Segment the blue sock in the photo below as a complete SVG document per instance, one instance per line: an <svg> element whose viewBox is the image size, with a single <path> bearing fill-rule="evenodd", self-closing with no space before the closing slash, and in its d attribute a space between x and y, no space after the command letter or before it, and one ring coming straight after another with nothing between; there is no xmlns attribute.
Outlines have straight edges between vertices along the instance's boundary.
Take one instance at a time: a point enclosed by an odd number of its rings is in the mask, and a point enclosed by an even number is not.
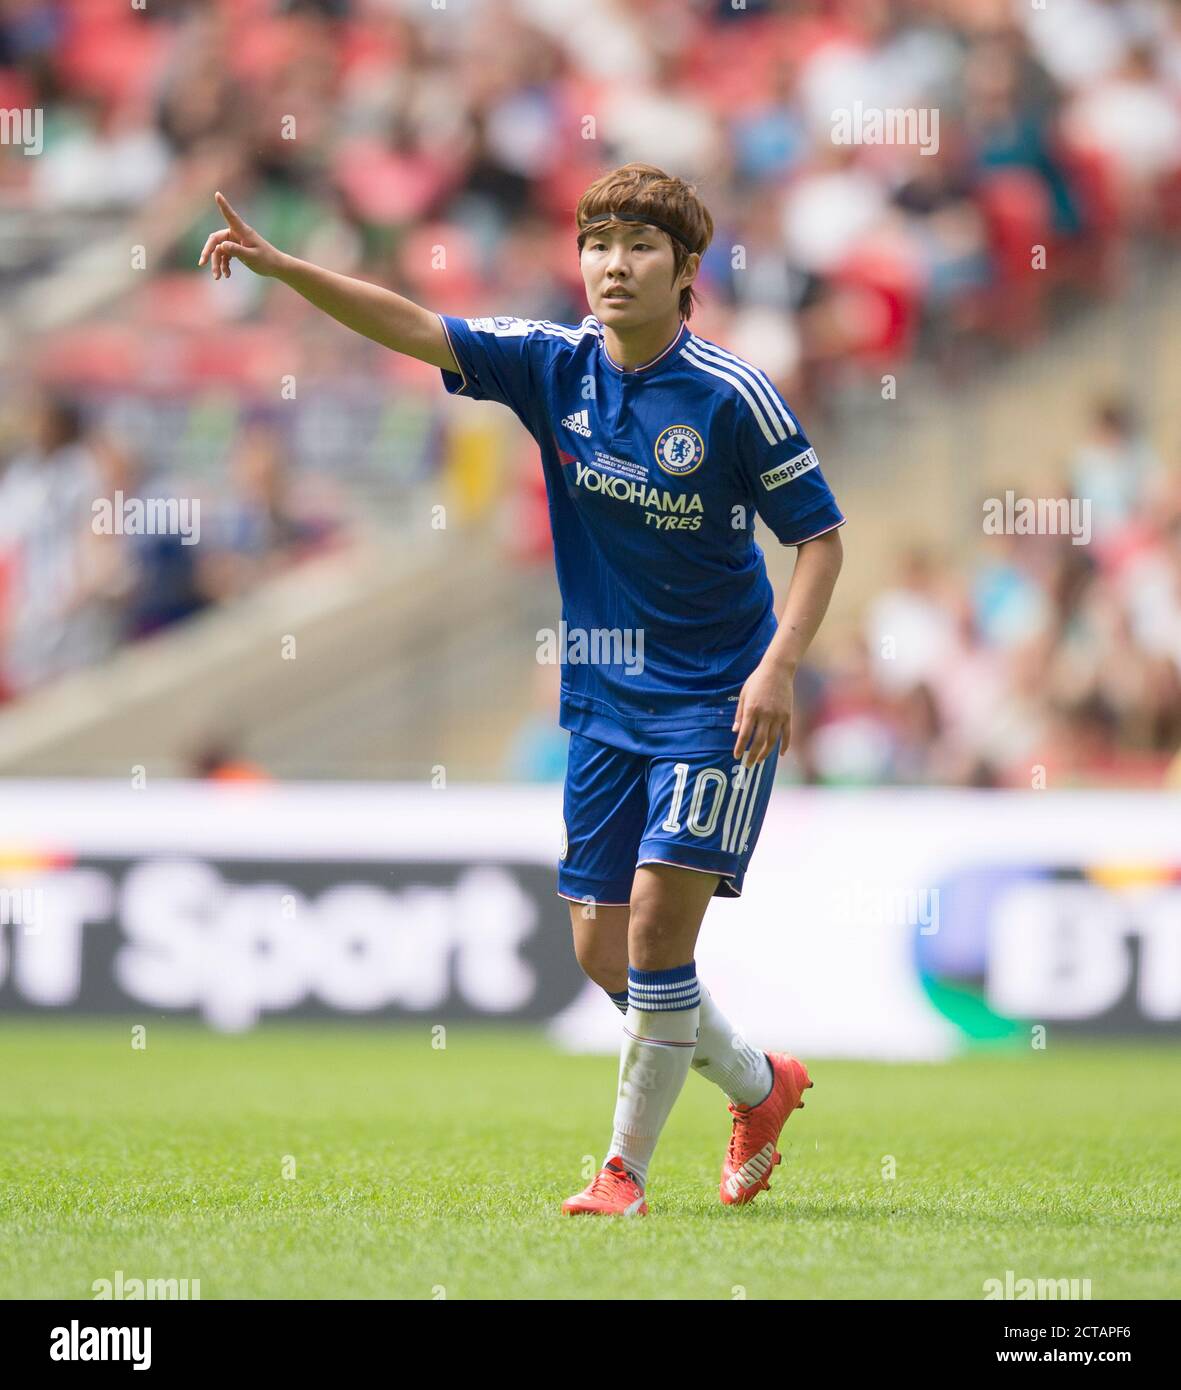
<svg viewBox="0 0 1181 1390"><path fill-rule="evenodd" d="M608 997L619 1011L622 1014L626 1015L628 1007L628 991L626 988L618 992L605 991Z"/></svg>

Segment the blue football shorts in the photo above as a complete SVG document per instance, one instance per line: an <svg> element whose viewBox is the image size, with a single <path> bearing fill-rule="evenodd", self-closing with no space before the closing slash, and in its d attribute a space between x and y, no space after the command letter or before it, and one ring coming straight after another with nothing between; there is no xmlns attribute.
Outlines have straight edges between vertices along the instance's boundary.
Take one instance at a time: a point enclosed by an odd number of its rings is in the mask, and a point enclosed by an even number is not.
<svg viewBox="0 0 1181 1390"><path fill-rule="evenodd" d="M745 872L761 830L778 763L778 744L762 762L744 770L729 748L656 755L630 752L571 732L563 801L563 830L558 869L558 895L573 901L590 901L603 906L629 904L635 868L647 863L662 863L722 875L714 896L740 897Z"/></svg>

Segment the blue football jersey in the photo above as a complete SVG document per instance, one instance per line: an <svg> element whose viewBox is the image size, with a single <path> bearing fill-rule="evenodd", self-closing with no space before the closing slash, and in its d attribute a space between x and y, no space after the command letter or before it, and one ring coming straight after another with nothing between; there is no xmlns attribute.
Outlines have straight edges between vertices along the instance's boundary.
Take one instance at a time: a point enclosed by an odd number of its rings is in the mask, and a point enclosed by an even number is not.
<svg viewBox="0 0 1181 1390"><path fill-rule="evenodd" d="M601 322L589 315L576 326L510 317L464 318L439 314L461 373L442 372L449 393L503 403L515 412L540 446L563 609L554 644L562 664L560 724L568 730L635 752L671 752L692 729L694 745L733 746L730 730L740 690L777 631L773 592L753 529L757 511L784 545L797 545L845 522L803 429L767 376L744 360L691 332L685 322L665 351L635 371L621 369L606 352Z"/></svg>

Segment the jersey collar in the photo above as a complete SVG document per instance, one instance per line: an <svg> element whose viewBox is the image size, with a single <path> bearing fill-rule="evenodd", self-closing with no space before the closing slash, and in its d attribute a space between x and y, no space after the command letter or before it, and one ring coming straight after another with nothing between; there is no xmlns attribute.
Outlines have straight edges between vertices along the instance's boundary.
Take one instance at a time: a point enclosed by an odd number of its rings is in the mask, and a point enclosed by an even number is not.
<svg viewBox="0 0 1181 1390"><path fill-rule="evenodd" d="M628 377L652 373L654 368L670 359L678 347L683 344L688 333L687 321L682 320L678 332L666 347L652 359L632 370L624 369L612 360L606 348L604 335L600 331L599 342L602 355L611 368L622 377Z"/></svg>

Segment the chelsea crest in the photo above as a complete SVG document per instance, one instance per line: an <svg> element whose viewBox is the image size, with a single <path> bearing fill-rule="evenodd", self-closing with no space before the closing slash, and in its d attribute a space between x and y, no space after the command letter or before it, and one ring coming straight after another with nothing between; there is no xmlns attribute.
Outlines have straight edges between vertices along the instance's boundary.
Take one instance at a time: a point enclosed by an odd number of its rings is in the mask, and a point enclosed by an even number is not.
<svg viewBox="0 0 1181 1390"><path fill-rule="evenodd" d="M668 474L677 475L689 474L699 467L704 458L704 443L699 433L687 425L673 425L662 431L655 444L655 457L660 468Z"/></svg>

